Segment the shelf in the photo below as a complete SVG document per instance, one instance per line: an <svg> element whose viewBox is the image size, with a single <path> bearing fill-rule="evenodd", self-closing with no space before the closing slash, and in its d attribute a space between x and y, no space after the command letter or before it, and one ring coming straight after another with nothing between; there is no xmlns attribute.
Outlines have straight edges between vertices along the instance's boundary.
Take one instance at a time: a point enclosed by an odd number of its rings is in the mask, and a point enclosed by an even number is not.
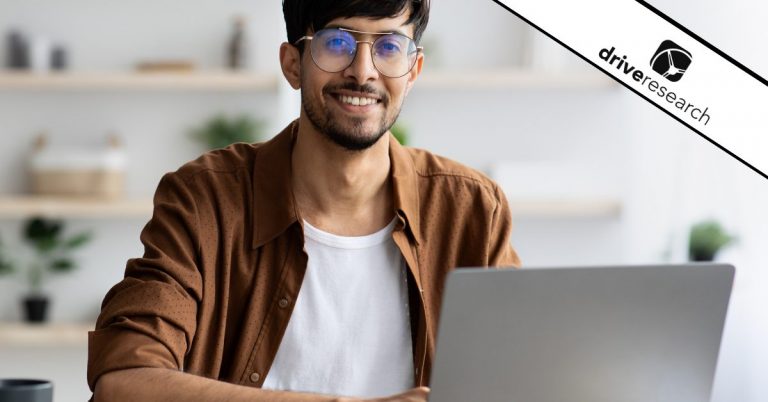
<svg viewBox="0 0 768 402"><path fill-rule="evenodd" d="M0 196L0 218L11 219L21 219L31 216L37 215L66 218L83 218L87 219L100 218L138 218L147 219L151 217L153 205L151 199L121 200L112 201L99 199L46 197L38 196L22 196L6 197Z"/></svg>
<svg viewBox="0 0 768 402"><path fill-rule="evenodd" d="M510 200L510 206L512 214L514 220L518 218L542 218L551 219L555 218L568 219L607 218L605 219L618 218L621 214L621 202L617 200L603 199L553 200L541 200L529 199L527 200Z"/></svg>
<svg viewBox="0 0 768 402"><path fill-rule="evenodd" d="M502 70L456 71L434 71L424 70L416 82L416 88L431 89L472 90L536 89L606 89L619 87L614 80L598 72L540 72L522 69L500 69Z"/></svg>
<svg viewBox="0 0 768 402"><path fill-rule="evenodd" d="M217 71L200 72L160 73L118 72L92 73L68 72L41 74L26 72L7 72L0 72L0 91L19 90L60 90L69 91L73 90L96 91L114 90L125 91L150 91L159 90L182 91L238 91L242 92L263 91L276 91L279 77L275 74Z"/></svg>
<svg viewBox="0 0 768 402"><path fill-rule="evenodd" d="M168 73L106 72L99 73L71 72L40 74L25 72L0 72L0 91L23 90L105 91L109 90L130 91L233 91L244 92L263 91L268 92L277 90L279 77L277 74L243 72L207 71L208 72ZM456 71L425 70L418 80L417 88L429 89L468 90L525 89L606 89L618 86L613 80L598 72L571 72L565 73L539 72L522 69L498 69L500 70Z"/></svg>
<svg viewBox="0 0 768 402"><path fill-rule="evenodd" d="M111 201L96 199L78 199L32 196L19 196L15 197L0 197L0 218L11 219L22 219L29 216L38 215L68 218L96 219L101 218L138 218L147 219L151 217L153 205L151 199L144 199ZM511 199L510 205L514 218L614 218L619 216L621 212L621 205L620 201L608 199L549 200L545 199Z"/></svg>
<svg viewBox="0 0 768 402"><path fill-rule="evenodd" d="M81 346L85 347L87 344L87 333L93 329L93 324L41 324L37 325L20 323L0 323L0 347L11 346L15 347L22 346Z"/></svg>

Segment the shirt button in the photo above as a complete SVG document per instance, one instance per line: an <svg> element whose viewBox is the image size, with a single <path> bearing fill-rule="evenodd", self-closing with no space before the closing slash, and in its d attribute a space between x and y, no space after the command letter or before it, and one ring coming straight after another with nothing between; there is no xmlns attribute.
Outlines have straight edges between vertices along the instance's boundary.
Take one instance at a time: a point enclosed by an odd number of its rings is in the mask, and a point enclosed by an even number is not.
<svg viewBox="0 0 768 402"><path fill-rule="evenodd" d="M260 378L260 374L256 372L255 372L250 375L250 381L256 383L258 382Z"/></svg>
<svg viewBox="0 0 768 402"><path fill-rule="evenodd" d="M279 300L278 304L280 308L285 308L289 305L289 301L287 298L283 298Z"/></svg>

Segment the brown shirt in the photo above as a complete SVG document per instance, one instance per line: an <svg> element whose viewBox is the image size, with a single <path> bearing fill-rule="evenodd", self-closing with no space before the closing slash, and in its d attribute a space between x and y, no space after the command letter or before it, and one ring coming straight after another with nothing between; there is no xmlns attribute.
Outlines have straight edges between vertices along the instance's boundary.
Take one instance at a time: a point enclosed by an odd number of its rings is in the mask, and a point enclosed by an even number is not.
<svg viewBox="0 0 768 402"><path fill-rule="evenodd" d="M92 391L99 376L111 371L142 367L169 368L237 384L260 387L274 359L299 292L307 264L301 220L292 194L291 154L297 127L296 121L273 139L258 145L238 144L206 154L162 178L155 195L153 216L140 235L145 248L144 257L128 260L124 279L107 293L94 331L89 333L88 381ZM483 175L457 163L417 149L404 148L392 138L390 152L396 224L392 237L407 263L414 351L415 385L428 385L434 353L438 318L445 276L455 267L518 266L520 260L510 244L511 218L507 201L498 186Z"/></svg>

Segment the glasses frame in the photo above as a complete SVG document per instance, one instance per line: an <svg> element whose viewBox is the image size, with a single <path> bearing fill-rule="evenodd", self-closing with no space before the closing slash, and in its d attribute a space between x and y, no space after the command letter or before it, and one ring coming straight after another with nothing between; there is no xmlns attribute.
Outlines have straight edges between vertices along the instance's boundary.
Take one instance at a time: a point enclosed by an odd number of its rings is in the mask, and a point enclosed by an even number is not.
<svg viewBox="0 0 768 402"><path fill-rule="evenodd" d="M390 78L400 78L411 72L418 59L418 54L423 52L424 48L421 46L416 46L416 54L417 56L407 71L403 74L399 76L391 76L382 72L376 64L374 60L374 43L383 36L388 35L399 35L407 38L416 44L414 39L402 34L395 32L373 32L361 31L339 27L333 28L326 28L322 29L333 30L333 29L357 34L375 35L379 37L372 41L368 40L358 40L355 37L355 50L354 57L350 60L349 64L337 71L328 71L320 66L312 53L312 48L310 45L310 54L314 64L323 71L330 73L335 73L343 71L353 64L358 52L360 43L366 43L369 45L371 56L371 61L375 69L384 76ZM315 37L312 35L306 35L294 42L294 46L296 46L301 42L306 40L311 41Z"/></svg>

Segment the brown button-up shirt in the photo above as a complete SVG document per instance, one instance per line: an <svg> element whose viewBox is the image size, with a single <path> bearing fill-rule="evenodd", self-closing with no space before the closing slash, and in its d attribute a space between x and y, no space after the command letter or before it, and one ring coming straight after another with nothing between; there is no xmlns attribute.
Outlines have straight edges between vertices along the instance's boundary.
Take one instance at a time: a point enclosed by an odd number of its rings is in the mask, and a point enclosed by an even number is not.
<svg viewBox="0 0 768 402"><path fill-rule="evenodd" d="M92 391L100 375L116 370L144 367L170 368L236 384L260 387L266 377L286 329L307 266L302 223L292 192L291 155L297 128L295 121L273 139L258 145L238 144L206 154L162 178L155 195L153 216L140 235L145 248L144 257L128 260L124 279L107 293L94 331L89 333L88 381ZM396 224L392 237L407 263L414 351L415 385L427 385L434 355L437 325L445 276L455 267L518 266L520 261L510 244L511 218L507 202L500 188L485 176L459 164L421 150L404 148L391 138L390 153Z"/></svg>

